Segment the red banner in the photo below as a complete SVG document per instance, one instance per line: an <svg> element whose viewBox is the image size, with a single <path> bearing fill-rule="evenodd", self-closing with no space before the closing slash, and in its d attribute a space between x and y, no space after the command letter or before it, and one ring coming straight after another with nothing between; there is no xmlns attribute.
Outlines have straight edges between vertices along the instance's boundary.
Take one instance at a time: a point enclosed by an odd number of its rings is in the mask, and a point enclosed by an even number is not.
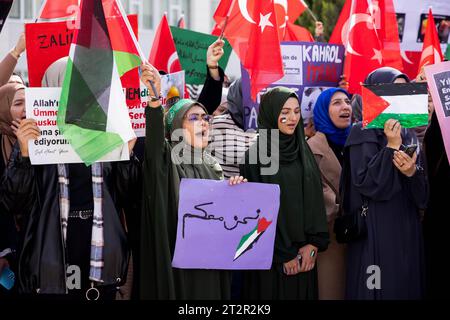
<svg viewBox="0 0 450 320"><path fill-rule="evenodd" d="M32 23L26 24L25 30L26 36L26 47L30 87L41 87L43 77L47 69L56 61L61 58L69 55L70 46L72 41L74 29L67 28L73 24L69 21L62 21L60 22L54 22ZM128 18L137 38L138 36L138 24L137 15L129 15ZM122 78L130 76L126 73ZM129 73L136 71L132 69Z"/></svg>

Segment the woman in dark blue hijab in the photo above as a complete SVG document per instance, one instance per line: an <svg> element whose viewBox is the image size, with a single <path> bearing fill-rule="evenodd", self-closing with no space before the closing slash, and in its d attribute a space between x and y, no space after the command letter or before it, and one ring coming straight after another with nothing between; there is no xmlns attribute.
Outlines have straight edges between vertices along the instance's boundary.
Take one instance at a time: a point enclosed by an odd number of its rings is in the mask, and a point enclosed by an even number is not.
<svg viewBox="0 0 450 320"><path fill-rule="evenodd" d="M328 229L330 236L330 244L326 251L319 253L317 266L318 270L318 278L319 300L342 300L345 296L345 246L338 244L334 236L333 229L335 219L339 209L338 202L338 197L339 183L343 158L343 152L345 143L350 132L352 119L352 110L348 92L340 88L330 88L321 93L316 102L314 109L314 124L317 131L315 135L307 141L313 153L321 174L323 195L326 209Z"/></svg>
<svg viewBox="0 0 450 320"><path fill-rule="evenodd" d="M320 132L324 134L330 147L335 153L339 161L342 162L342 152L351 128L351 117L352 113L349 94L346 90L339 88L330 88L321 93L316 102L314 109L314 124L316 131Z"/></svg>

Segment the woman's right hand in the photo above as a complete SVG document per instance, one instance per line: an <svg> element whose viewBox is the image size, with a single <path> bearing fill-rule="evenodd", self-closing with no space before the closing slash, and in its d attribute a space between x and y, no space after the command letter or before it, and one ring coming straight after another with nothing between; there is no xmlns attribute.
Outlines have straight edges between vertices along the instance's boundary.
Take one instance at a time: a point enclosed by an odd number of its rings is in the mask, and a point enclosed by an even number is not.
<svg viewBox="0 0 450 320"><path fill-rule="evenodd" d="M399 121L394 119L390 119L385 122L384 127L384 132L386 136L388 143L387 142L387 147L394 149L399 150L402 143L401 132L401 125Z"/></svg>
<svg viewBox="0 0 450 320"><path fill-rule="evenodd" d="M157 69L150 64L148 63L143 63L141 66L141 80L142 82L147 88L149 90L150 96L155 97L160 97L161 87L161 78L159 73ZM151 102L149 100L151 108L152 107L159 107L161 104L158 99L157 101ZM153 83L154 87L157 92L154 92L151 82Z"/></svg>
<svg viewBox="0 0 450 320"><path fill-rule="evenodd" d="M21 33L17 42L14 48L19 55L23 53L26 49L26 47L25 32Z"/></svg>
<svg viewBox="0 0 450 320"><path fill-rule="evenodd" d="M13 121L11 127L17 138L20 147L21 153L23 157L29 157L28 144L28 140L35 140L39 138L40 134L40 130L37 125L35 119L25 119Z"/></svg>

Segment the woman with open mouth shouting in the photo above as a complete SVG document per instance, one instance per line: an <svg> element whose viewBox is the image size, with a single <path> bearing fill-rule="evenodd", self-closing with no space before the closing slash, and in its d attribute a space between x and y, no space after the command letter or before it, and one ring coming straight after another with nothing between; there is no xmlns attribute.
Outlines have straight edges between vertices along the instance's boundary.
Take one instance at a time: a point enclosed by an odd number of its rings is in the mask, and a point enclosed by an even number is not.
<svg viewBox="0 0 450 320"><path fill-rule="evenodd" d="M324 198L327 213L328 227L330 235L330 243L327 251L323 252L318 255L318 273L319 299L324 300L342 300L345 296L345 246L337 243L333 231L334 221L339 209L339 181L342 167L344 146L351 129L352 111L348 92L340 88L331 88L322 92L318 98L314 110L314 125L317 131L315 136L309 139L308 143L315 157L317 163L321 172Z"/></svg>

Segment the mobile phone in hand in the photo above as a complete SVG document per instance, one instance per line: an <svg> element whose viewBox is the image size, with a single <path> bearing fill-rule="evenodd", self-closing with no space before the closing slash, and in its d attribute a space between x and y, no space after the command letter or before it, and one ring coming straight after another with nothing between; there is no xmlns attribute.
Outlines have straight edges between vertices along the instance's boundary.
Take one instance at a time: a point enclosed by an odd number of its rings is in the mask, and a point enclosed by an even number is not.
<svg viewBox="0 0 450 320"><path fill-rule="evenodd" d="M14 285L15 280L15 276L13 272L11 271L9 267L5 267L0 275L0 285L1 285L8 290L10 290Z"/></svg>
<svg viewBox="0 0 450 320"><path fill-rule="evenodd" d="M417 144L410 144L412 145L405 146L403 151L410 157L412 158L414 153L417 149Z"/></svg>

